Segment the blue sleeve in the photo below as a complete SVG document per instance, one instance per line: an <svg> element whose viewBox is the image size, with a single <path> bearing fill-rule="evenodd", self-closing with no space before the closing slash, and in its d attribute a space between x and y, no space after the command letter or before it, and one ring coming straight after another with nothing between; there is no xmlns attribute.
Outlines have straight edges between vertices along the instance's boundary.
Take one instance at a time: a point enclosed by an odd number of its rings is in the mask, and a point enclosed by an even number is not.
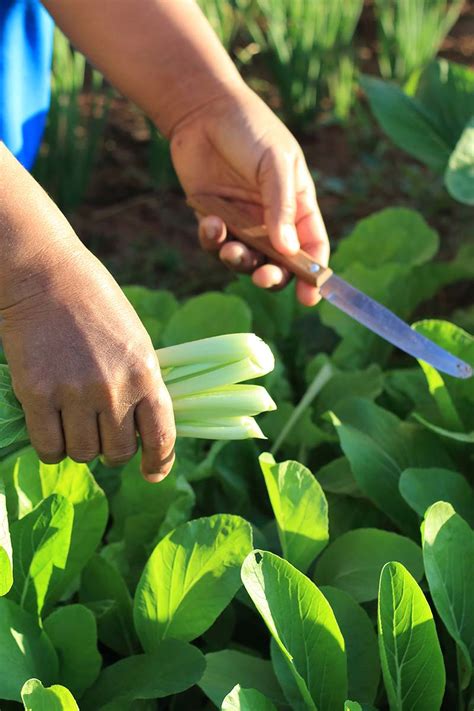
<svg viewBox="0 0 474 711"><path fill-rule="evenodd" d="M38 0L0 0L0 138L24 166L30 170L36 156L43 133L50 100L50 74L53 39L53 20Z"/></svg>

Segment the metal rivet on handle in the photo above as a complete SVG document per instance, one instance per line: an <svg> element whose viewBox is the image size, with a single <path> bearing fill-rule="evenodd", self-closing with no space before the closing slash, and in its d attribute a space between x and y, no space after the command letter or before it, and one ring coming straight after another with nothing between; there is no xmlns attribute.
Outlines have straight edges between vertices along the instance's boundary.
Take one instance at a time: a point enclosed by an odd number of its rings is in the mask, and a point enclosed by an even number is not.
<svg viewBox="0 0 474 711"><path fill-rule="evenodd" d="M312 263L310 267L310 271L311 273L315 273L319 272L321 268L319 264L315 263Z"/></svg>

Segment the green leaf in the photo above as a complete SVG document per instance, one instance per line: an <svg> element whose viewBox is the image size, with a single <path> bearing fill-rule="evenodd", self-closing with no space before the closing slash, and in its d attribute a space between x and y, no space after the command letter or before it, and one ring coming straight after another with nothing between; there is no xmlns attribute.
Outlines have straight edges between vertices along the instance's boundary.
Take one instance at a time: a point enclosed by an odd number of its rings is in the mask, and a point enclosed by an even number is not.
<svg viewBox="0 0 474 711"><path fill-rule="evenodd" d="M82 573L79 600L95 612L100 612L97 616L98 633L100 641L118 654L125 656L138 651L139 643L133 625L133 616L132 599L123 578L117 569L100 555L93 555Z"/></svg>
<svg viewBox="0 0 474 711"><path fill-rule="evenodd" d="M302 680L295 673L289 664L287 658L280 648L277 642L272 637L270 645L271 659L274 671L280 685L284 692L287 703L292 711L302 711L313 710L316 708L312 699L310 698L308 690L302 685Z"/></svg>
<svg viewBox="0 0 474 711"><path fill-rule="evenodd" d="M372 111L384 130L397 146L424 163L437 172L443 171L449 159L450 147L439 131L436 121L420 101L407 95L397 86L373 77L365 76L361 80L362 86L367 95Z"/></svg>
<svg viewBox="0 0 474 711"><path fill-rule="evenodd" d="M96 711L114 702L131 702L137 699L156 699L180 693L197 683L203 674L205 666L204 656L197 648L187 643L172 638L158 644L154 653L131 656L121 660L104 669L95 683L86 693L81 702L81 711Z"/></svg>
<svg viewBox="0 0 474 711"><path fill-rule="evenodd" d="M285 436L284 441L285 445L295 447L307 446L309 443L313 449L323 442L330 442L337 441L333 434L325 431L313 422L311 410L308 408L297 418L294 425ZM284 401L278 403L278 410L266 413L262 415L259 421L266 435L270 441L275 441L286 426L288 421L293 419L296 407L290 403Z"/></svg>
<svg viewBox="0 0 474 711"><path fill-rule="evenodd" d="M3 597L0 601L0 668L2 672L0 676L0 698L4 700L13 700L20 701L20 690L25 682L32 677L39 677L48 682L53 681L57 675L58 661L54 648L45 633L39 626L34 616L21 608L14 602Z"/></svg>
<svg viewBox="0 0 474 711"><path fill-rule="evenodd" d="M454 150L451 154L445 174L444 178L446 187L451 196L460 202L469 205L474 205L474 115L467 124Z"/></svg>
<svg viewBox="0 0 474 711"><path fill-rule="evenodd" d="M472 666L474 658L474 608L470 603L474 598L474 586L472 572L474 568L474 533L467 523L457 514L449 503L437 502L426 511L423 533L423 552L425 571L433 601L438 613L451 636L457 644L462 655L464 663L464 671L462 681L462 689L467 687L472 674Z"/></svg>
<svg viewBox="0 0 474 711"><path fill-rule="evenodd" d="M310 580L290 564L277 556L266 551L253 551L246 559L242 567L242 580L249 594L271 633L299 690L301 698L310 710L331 711L343 704L347 690L347 674L344 641L331 608L324 596Z"/></svg>
<svg viewBox="0 0 474 711"><path fill-rule="evenodd" d="M270 700L258 691L254 689L243 689L240 685L236 685L223 701L221 707L221 711L276 711L276 708Z"/></svg>
<svg viewBox="0 0 474 711"><path fill-rule="evenodd" d="M188 519L195 501L194 492L181 472L180 467L175 465L172 472L158 486L145 480L140 471L141 456L139 452L122 470L119 490L112 498L111 509L113 524L107 537L110 542L123 541L127 560L132 569L133 577L132 583L136 583L152 548L168 532Z"/></svg>
<svg viewBox="0 0 474 711"><path fill-rule="evenodd" d="M452 430L461 422L464 426L464 432L474 431L474 378L460 379L440 374L432 367L424 363L423 368L431 394L438 408L441 420L433 423ZM412 326L417 332L422 334L467 363L474 366L474 337L459 327L447 321L433 319L416 322Z"/></svg>
<svg viewBox="0 0 474 711"><path fill-rule="evenodd" d="M100 671L102 663L102 658L97 649L97 626L93 613L82 605L74 604L58 608L44 620L44 628L52 643L58 655L59 663L59 680L72 691L74 695L80 698L85 690L91 686L96 679Z"/></svg>
<svg viewBox="0 0 474 711"><path fill-rule="evenodd" d="M400 563L390 562L385 565L381 573L378 612L379 641L383 675L390 706L393 711L401 711L412 709L419 711L431 711L441 708L445 687L445 672L443 658L430 608L420 588L407 570Z"/></svg>
<svg viewBox="0 0 474 711"><path fill-rule="evenodd" d="M346 401L337 410L333 418L343 451L350 463L351 469L362 492L403 530L413 536L417 535L418 523L413 512L403 499L399 491L399 479L402 471L409 467L452 466L452 462L444 451L435 437L417 425L400 421L395 415L367 400L355 398Z"/></svg>
<svg viewBox="0 0 474 711"><path fill-rule="evenodd" d="M12 550L6 502L5 489L4 484L0 478L0 596L5 595L11 589L13 582L13 573Z"/></svg>
<svg viewBox="0 0 474 711"><path fill-rule="evenodd" d="M382 371L378 365L373 364L364 370L343 371L338 369L326 354L319 353L309 363L306 369L306 383L310 384L327 363L331 369L331 376L327 383L321 388L315 399L313 410L314 414L318 416L338 406L341 402L349 397L364 397L368 399L374 399L383 391L383 382Z"/></svg>
<svg viewBox="0 0 474 711"><path fill-rule="evenodd" d="M72 505L62 496L55 494L48 497L32 511L11 526L11 535L13 550L14 583L11 592L11 597L23 607L33 613L40 615L45 603L58 598L58 593L68 558L74 514Z"/></svg>
<svg viewBox="0 0 474 711"><path fill-rule="evenodd" d="M137 587L134 604L134 615L135 627L143 647L148 652L153 652L162 639L171 638L187 641L193 640L208 629L231 600L240 586L239 568L252 545L251 527L249 523L237 516L219 514L211 517L196 519L180 526L165 537L155 548L146 565Z"/></svg>
<svg viewBox="0 0 474 711"><path fill-rule="evenodd" d="M344 711L376 711L372 706L365 704L360 704L357 702L349 700L346 700L344 707Z"/></svg>
<svg viewBox="0 0 474 711"><path fill-rule="evenodd" d="M356 499L352 497L336 494L327 493L329 513L329 527L331 540L334 540L343 534L353 529L366 528L386 528L390 529L391 523L389 519L367 499L360 498Z"/></svg>
<svg viewBox="0 0 474 711"><path fill-rule="evenodd" d="M317 473L316 477L324 491L335 494L351 496L358 498L364 497L358 486L352 473L348 459L345 457L338 457L320 468Z"/></svg>
<svg viewBox="0 0 474 711"><path fill-rule="evenodd" d="M276 520L280 542L284 558L305 573L312 562L328 543L329 538L327 502L320 485L310 471L298 462L290 461L277 464L271 454L265 453L260 456L259 460Z"/></svg>
<svg viewBox="0 0 474 711"><path fill-rule="evenodd" d="M347 658L348 682L348 695L367 703L374 703L380 678L380 668L377 639L372 622L364 609L348 594L339 589L327 586L319 588L330 604L341 632L344 638Z"/></svg>
<svg viewBox="0 0 474 711"><path fill-rule="evenodd" d="M474 304L473 304L464 308L459 308L454 311L451 315L452 320L455 325L462 328L467 332L471 333L474 332Z"/></svg>
<svg viewBox="0 0 474 711"><path fill-rule="evenodd" d="M56 593L62 595L78 575L97 547L102 538L108 518L108 505L104 492L97 484L87 465L77 463L67 459L56 465L49 465L41 463L32 447L28 447L0 464L0 476L4 476L6 481L12 480L14 488L12 507L15 516L22 517L31 511L47 497L53 494L61 495L72 505L74 514L69 553L65 570Z"/></svg>
<svg viewBox="0 0 474 711"><path fill-rule="evenodd" d="M171 292L163 290L155 290L149 289L143 286L127 286L122 289L126 296L136 311L147 331L155 347L159 347L163 331L172 316L178 310L178 303L175 297Z"/></svg>
<svg viewBox="0 0 474 711"><path fill-rule="evenodd" d="M439 237L436 231L432 229L420 214L413 210L405 208L386 208L371 215L359 221L353 231L340 242L332 261L333 268L339 273L351 266L355 261L372 269L377 269L389 263L412 267L426 263L436 255L439 247ZM389 235L390 238L383 239L381 235Z"/></svg>
<svg viewBox="0 0 474 711"><path fill-rule="evenodd" d="M360 603L376 599L381 568L388 562L394 560L404 564L419 582L423 575L423 563L421 549L411 540L405 537L388 531L366 528L360 528L344 534L332 542L317 561L314 577L318 585L330 585L344 590Z"/></svg>
<svg viewBox="0 0 474 711"><path fill-rule="evenodd" d="M436 412L436 406L429 391L424 374L416 364L415 367L391 370L385 372L384 383L385 391L388 396L389 409L398 416L404 418L411 414L415 408L423 412Z"/></svg>
<svg viewBox="0 0 474 711"><path fill-rule="evenodd" d="M250 309L239 297L215 292L210 292L190 299L175 312L167 324L163 336L163 342L166 346L228 333L243 333L251 331L252 319Z"/></svg>
<svg viewBox="0 0 474 711"><path fill-rule="evenodd" d="M429 64L420 77L416 91L417 98L429 112L445 142L452 148L455 146L467 122L474 113L474 72L469 67L439 58Z"/></svg>
<svg viewBox="0 0 474 711"><path fill-rule="evenodd" d="M474 431L467 433L461 432L457 432L441 427L435 425L427 420L418 413L413 413L413 417L421 424L431 431L441 436L461 443L470 444L474 443Z"/></svg>
<svg viewBox="0 0 474 711"><path fill-rule="evenodd" d="M422 519L428 507L440 500L450 503L453 507L470 525L474 525L474 491L467 481L462 475L446 469L434 468L427 469L407 469L402 473L399 484L402 496Z"/></svg>
<svg viewBox="0 0 474 711"><path fill-rule="evenodd" d="M229 284L226 288L226 293L236 295L245 301L251 309L252 313L253 326L257 334L266 341L271 341L277 338L285 338L290 334L296 313L296 302L295 291L292 285L278 292L272 292L259 288L254 284L249 276L239 275L237 279Z"/></svg>
<svg viewBox="0 0 474 711"><path fill-rule="evenodd" d="M79 708L73 696L69 690L63 686L55 685L45 688L39 679L29 679L23 686L21 690L21 697L26 711L79 711Z"/></svg>
<svg viewBox="0 0 474 711"><path fill-rule="evenodd" d="M26 428L24 414L22 407L14 395L8 367L5 365L0 365L0 449L4 448L16 443L27 442L29 438Z"/></svg>
<svg viewBox="0 0 474 711"><path fill-rule="evenodd" d="M226 649L221 651L210 653L205 656L206 664L206 669L199 683L201 689L216 706L220 707L225 696L238 684L245 688L254 688L267 697L279 707L286 703L272 668L271 662L233 649Z"/></svg>

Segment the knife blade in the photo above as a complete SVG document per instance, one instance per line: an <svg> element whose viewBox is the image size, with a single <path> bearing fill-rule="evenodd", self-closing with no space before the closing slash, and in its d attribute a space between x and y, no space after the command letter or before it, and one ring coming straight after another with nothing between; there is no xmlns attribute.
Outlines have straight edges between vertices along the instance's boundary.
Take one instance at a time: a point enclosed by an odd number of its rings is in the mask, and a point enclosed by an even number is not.
<svg viewBox="0 0 474 711"><path fill-rule="evenodd" d="M255 204L202 194L192 196L187 203L200 215L215 215L221 217L226 224L230 232L252 249L259 251L294 274L299 278L318 288L320 296L355 320L403 351L414 357L422 360L442 372L458 378L468 378L472 376L472 369L470 365L461 360L415 330L388 309L332 272L330 268L323 267L315 262L309 254L301 250L294 256L283 255L276 251L269 240L268 233L263 221L263 215L261 207Z"/></svg>

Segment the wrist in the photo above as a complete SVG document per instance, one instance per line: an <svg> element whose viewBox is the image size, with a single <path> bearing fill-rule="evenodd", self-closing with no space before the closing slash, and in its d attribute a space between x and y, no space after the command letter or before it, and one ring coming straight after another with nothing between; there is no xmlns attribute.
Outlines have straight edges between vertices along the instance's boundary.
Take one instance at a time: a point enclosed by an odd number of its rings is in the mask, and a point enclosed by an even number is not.
<svg viewBox="0 0 474 711"><path fill-rule="evenodd" d="M67 276L71 263L81 258L81 253L87 251L77 238L68 240L63 234L57 242L52 241L38 250L25 250L20 257L16 258L7 272L0 273L0 314L5 317L20 308L28 308L28 304L36 303L44 296L52 293L60 288L62 283L67 282Z"/></svg>
<svg viewBox="0 0 474 711"><path fill-rule="evenodd" d="M204 92L197 95L188 104L180 106L181 110L175 114L173 123L169 128L167 135L171 142L182 128L193 122L201 122L210 118L214 121L218 117L240 109L246 102L250 93L254 93L239 76L239 81L233 81L226 84L215 85L213 91Z"/></svg>

